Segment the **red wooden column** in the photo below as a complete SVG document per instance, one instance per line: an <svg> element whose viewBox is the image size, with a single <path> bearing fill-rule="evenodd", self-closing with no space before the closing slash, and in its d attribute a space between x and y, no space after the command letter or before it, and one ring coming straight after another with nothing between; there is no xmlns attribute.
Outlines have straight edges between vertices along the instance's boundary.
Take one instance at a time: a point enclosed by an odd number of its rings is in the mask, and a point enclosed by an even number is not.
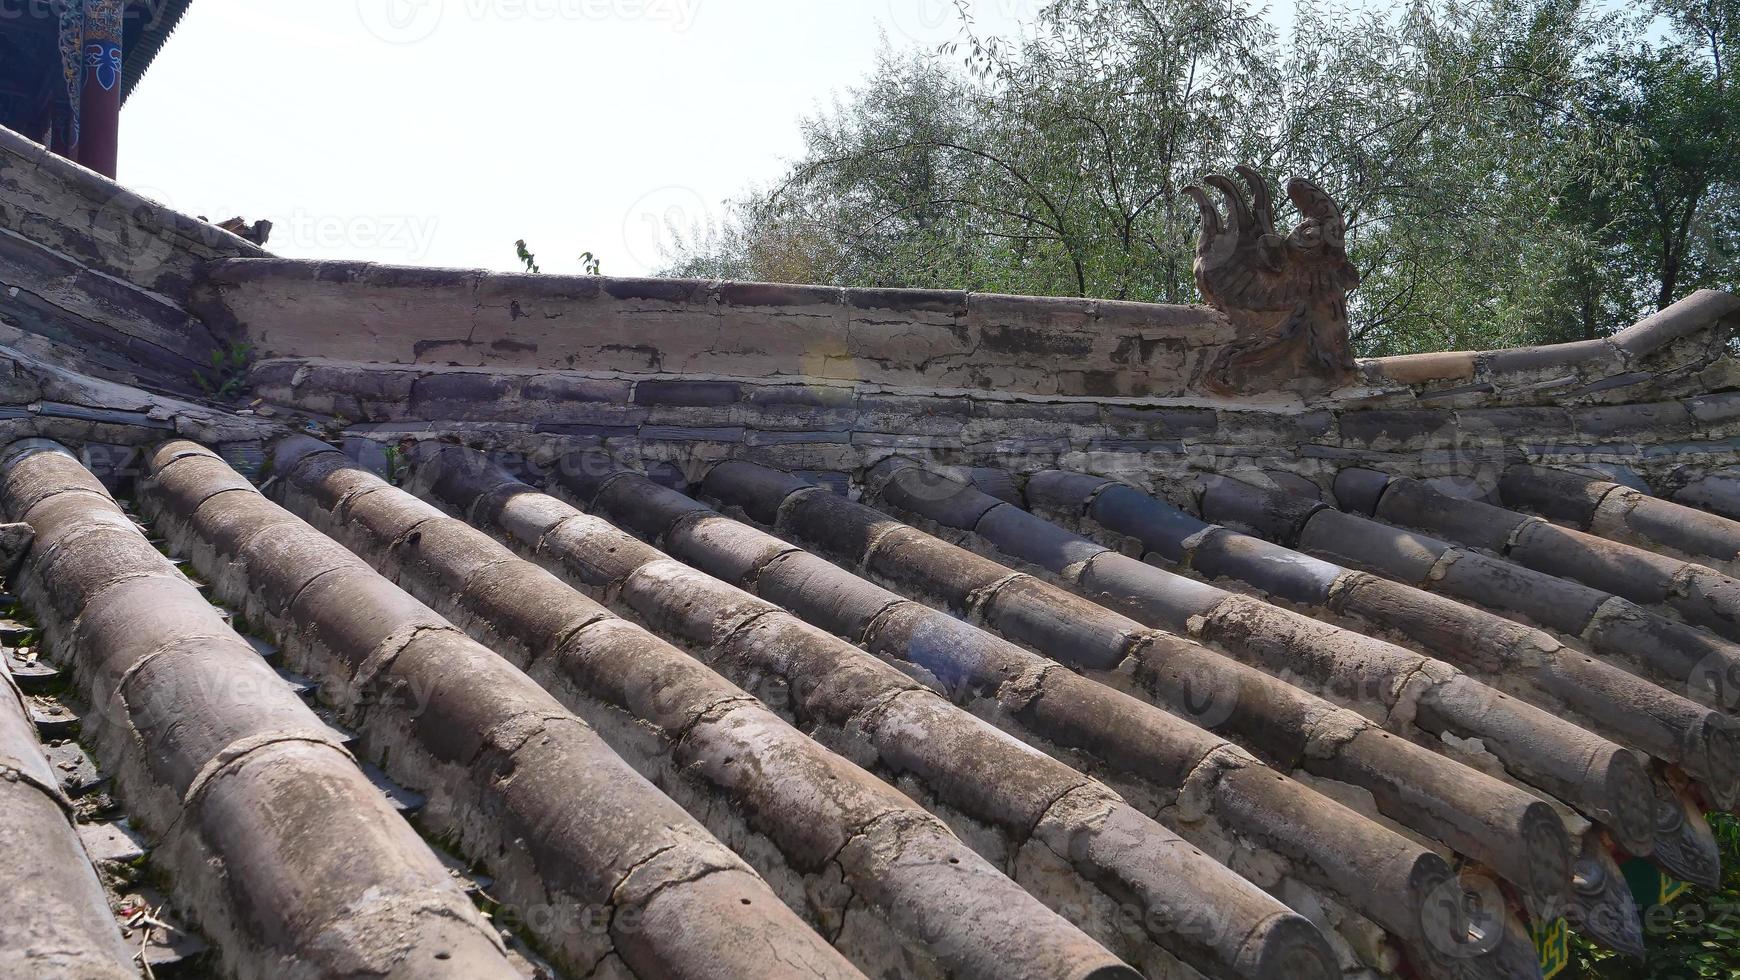
<svg viewBox="0 0 1740 980"><path fill-rule="evenodd" d="M117 167L119 118L122 87L122 26L123 0L84 0L83 51L83 77L78 110L78 163L113 179Z"/></svg>

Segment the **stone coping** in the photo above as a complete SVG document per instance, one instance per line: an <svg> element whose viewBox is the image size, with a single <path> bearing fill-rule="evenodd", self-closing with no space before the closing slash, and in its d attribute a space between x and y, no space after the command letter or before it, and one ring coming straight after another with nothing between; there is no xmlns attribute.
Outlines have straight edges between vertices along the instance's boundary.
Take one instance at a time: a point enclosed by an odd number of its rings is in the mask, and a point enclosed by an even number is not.
<svg viewBox="0 0 1740 980"><path fill-rule="evenodd" d="M1370 382L1415 385L1443 383L1470 383L1500 377L1554 370L1584 372L1605 370L1608 375L1618 376L1644 358L1657 353L1676 342L1708 331L1740 312L1740 297L1724 291L1700 290L1608 338L1477 352L1465 351L1433 352L1368 359L1361 362L1362 375Z"/></svg>

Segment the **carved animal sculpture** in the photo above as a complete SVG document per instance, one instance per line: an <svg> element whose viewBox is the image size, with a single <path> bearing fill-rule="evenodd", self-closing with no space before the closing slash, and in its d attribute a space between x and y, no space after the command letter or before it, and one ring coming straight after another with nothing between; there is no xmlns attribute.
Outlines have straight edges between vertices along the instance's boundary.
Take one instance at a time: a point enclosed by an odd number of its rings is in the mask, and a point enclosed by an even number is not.
<svg viewBox="0 0 1740 980"><path fill-rule="evenodd" d="M1234 170L1250 190L1249 202L1237 182L1222 174L1209 175L1202 181L1219 191L1228 210L1225 216L1203 187L1192 185L1183 189L1201 208L1201 229L1194 273L1204 299L1227 315L1236 329L1234 341L1206 367L1201 383L1218 392L1247 394L1280 389L1311 393L1333 388L1351 379L1356 367L1349 347L1346 293L1359 284L1359 275L1345 254L1345 221L1338 205L1314 183L1298 177L1288 181L1287 192L1303 221L1285 238L1276 231L1273 204L1267 181L1253 167L1241 165Z"/></svg>

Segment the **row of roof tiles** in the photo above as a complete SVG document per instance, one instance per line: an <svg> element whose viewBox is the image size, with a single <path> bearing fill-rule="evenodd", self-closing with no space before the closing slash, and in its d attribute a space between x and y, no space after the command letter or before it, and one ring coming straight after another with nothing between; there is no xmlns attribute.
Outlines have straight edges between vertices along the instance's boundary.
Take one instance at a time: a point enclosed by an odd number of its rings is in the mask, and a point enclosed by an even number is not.
<svg viewBox="0 0 1740 980"><path fill-rule="evenodd" d="M468 449L427 446L400 489L322 443L295 437L277 445L266 495L208 450L178 441L155 452L137 501L222 598L273 635L360 735L354 751L290 692L68 453L26 442L0 456L0 510L35 531L19 589L92 710L87 734L140 824L157 839L178 899L239 976L262 975L293 956L315 975L510 976L501 941L356 767L358 755L431 800L419 822L494 875L496 899L559 970L575 975L1328 977L1352 968L1441 978L1539 975L1523 920L1566 916L1600 943L1636 952L1643 935L1617 862L1643 856L1680 878L1709 883L1720 873L1703 809L1730 807L1740 789L1731 693L1739 524L1572 474L1517 469L1483 502L1370 471L1344 471L1331 504L1309 493L1216 479L1163 499L1084 473L975 474L979 485L899 459L870 472L860 502L753 463L720 463L688 494L601 458L562 467L548 494ZM109 962L113 930L65 913L31 920L65 941L0 949L56 973L52 947ZM65 845L66 813L40 792L27 832ZM24 850L0 872L46 887ZM57 891L91 900L78 864Z"/></svg>

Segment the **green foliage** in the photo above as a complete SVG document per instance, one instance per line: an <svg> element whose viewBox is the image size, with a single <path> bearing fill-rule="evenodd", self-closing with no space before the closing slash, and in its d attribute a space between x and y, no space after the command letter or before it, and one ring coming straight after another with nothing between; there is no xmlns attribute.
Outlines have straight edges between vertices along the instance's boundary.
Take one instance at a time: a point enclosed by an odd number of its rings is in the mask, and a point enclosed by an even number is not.
<svg viewBox="0 0 1740 980"><path fill-rule="evenodd" d="M395 486L402 486L409 469L409 461L405 450L399 445L387 445L383 449L388 471L387 476L388 482Z"/></svg>
<svg viewBox="0 0 1740 980"><path fill-rule="evenodd" d="M1721 889L1713 891L1694 889L1671 906L1644 910L1644 921L1649 950L1648 958L1640 963L1597 948L1574 938L1573 953L1582 977L1592 980L1733 980L1740 975L1740 820L1724 813L1710 816L1710 823L1720 845L1724 877Z"/></svg>
<svg viewBox="0 0 1740 980"><path fill-rule="evenodd" d="M213 350L210 356L210 366L208 370L193 369L194 380L209 397L220 400L226 400L240 394L246 390L254 355L251 345L241 342L233 342Z"/></svg>
<svg viewBox="0 0 1740 980"><path fill-rule="evenodd" d="M1603 336L1697 287L1730 285L1740 269L1740 109L1725 76L1739 32L1735 0L1673 0L1652 11L1602 8L1591 0L1418 0L1386 10L1348 9L1302 0L1284 38L1245 0L1055 0L1016 38L982 37L963 4L959 37L932 52L886 50L864 83L801 124L806 150L775 186L750 190L721 234L682 245L668 274L872 286L908 286L1193 303L1196 210L1178 189L1203 175L1245 160L1276 176L1309 175L1344 204L1350 252L1364 279L1350 301L1356 344L1364 354L1502 346Z"/></svg>
<svg viewBox="0 0 1740 980"><path fill-rule="evenodd" d="M521 239L515 242L517 259L524 265L527 272L533 274L541 274L541 269L536 260L535 254L530 251L525 240ZM591 276L601 275L601 261L591 250L581 252L579 259L583 274Z"/></svg>
<svg viewBox="0 0 1740 980"><path fill-rule="evenodd" d="M515 241L516 252L518 260L523 263L527 272L533 274L537 274L541 271L535 259L535 254L530 252L524 239Z"/></svg>
<svg viewBox="0 0 1740 980"><path fill-rule="evenodd" d="M1710 280L1713 273L1731 272L1740 232L1732 223L1699 220L1703 214L1734 216L1740 173L1740 93L1725 82L1721 51L1712 49L1705 58L1687 44L1624 51L1607 58L1594 95L1601 117L1642 137L1632 184L1619 190L1597 189L1596 201L1609 217L1605 239L1618 252L1634 251L1633 260L1641 265L1632 278L1658 286L1647 299L1662 306L1676 298L1681 279Z"/></svg>

